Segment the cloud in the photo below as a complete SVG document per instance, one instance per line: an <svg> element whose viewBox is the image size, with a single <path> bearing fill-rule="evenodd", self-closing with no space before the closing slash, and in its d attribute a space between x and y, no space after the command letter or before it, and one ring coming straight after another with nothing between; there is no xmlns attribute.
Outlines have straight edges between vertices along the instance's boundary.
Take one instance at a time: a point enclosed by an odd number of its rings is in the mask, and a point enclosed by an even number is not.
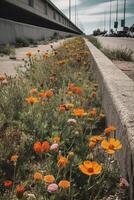
<svg viewBox="0 0 134 200"><path fill-rule="evenodd" d="M79 24L78 22L79 27L83 30L85 29L86 34L87 33L90 31L91 32L93 31L91 30L98 28L98 27L103 28L104 22L104 13L106 13L106 21L107 27L108 29L109 15L110 5L109 0L77 0L77 6L78 18ZM126 19L126 25L131 26L134 20L134 14L133 10L134 4L134 0L127 0ZM68 16L68 14L69 0L52 0L53 3L56 4L57 7L62 10L65 15ZM111 15L112 27L116 18L116 14L115 16L116 10L117 2L116 0L112 0L111 3L111 10L112 14ZM119 12L118 16L119 20L119 25L120 23L120 19L124 18L123 17L124 0L118 0L118 4ZM72 4L71 9L72 7L72 21L75 22L75 7L74 9L75 4L75 0L71 0ZM90 30L89 29L89 27L91 27Z"/></svg>

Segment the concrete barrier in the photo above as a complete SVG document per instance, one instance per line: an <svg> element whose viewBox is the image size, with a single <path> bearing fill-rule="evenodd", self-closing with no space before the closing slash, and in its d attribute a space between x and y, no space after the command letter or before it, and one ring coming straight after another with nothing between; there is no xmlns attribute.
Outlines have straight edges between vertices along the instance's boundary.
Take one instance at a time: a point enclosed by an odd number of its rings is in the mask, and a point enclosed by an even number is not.
<svg viewBox="0 0 134 200"><path fill-rule="evenodd" d="M76 35L71 33L68 33L64 32L50 29L46 28L39 27L22 23L15 22L10 20L5 20L7 19L0 18L0 44L11 43L15 43L15 42L17 38L26 39L40 40L49 38L51 35L52 37L55 32L62 36L72 35Z"/></svg>
<svg viewBox="0 0 134 200"><path fill-rule="evenodd" d="M121 176L125 177L129 182L130 186L129 188L130 196L129 200L134 200L134 82L126 75L119 69L99 50L91 43L85 39L85 41L91 53L91 68L93 71L98 82L101 95L102 99L102 104L106 115L107 121L109 125L113 125L117 127L117 133L116 137L120 139L123 145L122 150L116 155L120 165L121 172Z"/></svg>

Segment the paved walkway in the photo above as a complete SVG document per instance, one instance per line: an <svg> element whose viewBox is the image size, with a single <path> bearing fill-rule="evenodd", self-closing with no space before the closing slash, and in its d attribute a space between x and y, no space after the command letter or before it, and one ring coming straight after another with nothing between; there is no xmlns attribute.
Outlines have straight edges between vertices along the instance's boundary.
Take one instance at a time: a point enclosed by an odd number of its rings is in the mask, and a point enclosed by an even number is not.
<svg viewBox="0 0 134 200"><path fill-rule="evenodd" d="M101 44L104 48L115 49L131 49L133 52L133 60L134 58L134 38L124 38L108 37L97 37ZM115 61L117 60L113 61L113 63L127 75L133 80L134 80L134 62L120 61Z"/></svg>
<svg viewBox="0 0 134 200"><path fill-rule="evenodd" d="M118 38L114 37L97 37L100 42L101 43L103 47L111 49L131 49L133 52L133 59L134 57L134 38L128 38L116 37Z"/></svg>
<svg viewBox="0 0 134 200"><path fill-rule="evenodd" d="M9 59L9 56L6 56L0 57L0 74L7 74L9 76L15 76L16 74L16 68L19 66L24 64L24 60L22 59L25 59L27 57L26 54L28 51L32 51L35 55L39 49L41 53L44 53L48 51L51 51L51 46L49 45L53 44L53 47L56 48L60 47L61 45L62 43L63 45L64 40L59 40L58 42L50 43L46 45L38 45L38 47L29 47L17 48L15 49L16 55L16 60L13 60Z"/></svg>

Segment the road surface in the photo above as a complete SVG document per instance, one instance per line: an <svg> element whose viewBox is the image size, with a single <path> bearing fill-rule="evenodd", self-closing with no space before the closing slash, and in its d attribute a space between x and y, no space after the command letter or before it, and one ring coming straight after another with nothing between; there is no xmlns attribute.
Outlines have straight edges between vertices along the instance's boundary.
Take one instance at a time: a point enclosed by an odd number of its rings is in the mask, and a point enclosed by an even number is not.
<svg viewBox="0 0 134 200"><path fill-rule="evenodd" d="M0 57L0 74L7 74L9 76L15 76L16 74L16 68L19 66L24 64L24 59L26 59L27 58L26 53L30 51L34 53L32 54L37 54L39 50L41 54L42 53L47 53L45 52L50 51L52 50L50 45L52 44L54 48L58 48L59 47L63 44L64 40L59 40L58 42L50 43L46 45L38 45L38 47L31 47L17 48L15 49L16 55L16 60L13 60L9 59L9 56L6 56Z"/></svg>

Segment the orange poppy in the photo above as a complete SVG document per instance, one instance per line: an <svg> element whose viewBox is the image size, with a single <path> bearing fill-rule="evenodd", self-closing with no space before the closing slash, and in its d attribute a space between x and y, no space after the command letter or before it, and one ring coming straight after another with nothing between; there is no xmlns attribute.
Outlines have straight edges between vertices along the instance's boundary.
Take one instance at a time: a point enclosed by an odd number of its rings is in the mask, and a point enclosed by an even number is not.
<svg viewBox="0 0 134 200"><path fill-rule="evenodd" d="M87 160L88 161L84 161L82 165L81 163L79 166L80 171L85 174L89 176L91 175L95 175L100 174L102 170L102 166L96 162L92 162Z"/></svg>
<svg viewBox="0 0 134 200"><path fill-rule="evenodd" d="M89 110L89 116L91 117L95 117L97 112L96 109L97 108L93 108L90 112Z"/></svg>
<svg viewBox="0 0 134 200"><path fill-rule="evenodd" d="M45 92L46 97L52 97L54 94L52 90L49 90Z"/></svg>
<svg viewBox="0 0 134 200"><path fill-rule="evenodd" d="M7 181L4 181L4 186L8 188L12 186L13 184L13 182L9 180L5 180Z"/></svg>
<svg viewBox="0 0 134 200"><path fill-rule="evenodd" d="M29 57L33 56L33 53L30 51L25 54Z"/></svg>
<svg viewBox="0 0 134 200"><path fill-rule="evenodd" d="M88 145L90 149L91 147L91 149L95 147L97 142L102 141L104 139L100 136L96 135L97 136L93 136L89 138L89 144Z"/></svg>
<svg viewBox="0 0 134 200"><path fill-rule="evenodd" d="M122 144L121 143L118 139L111 138L107 141L108 140L103 140L101 143L101 147L109 154L114 154L116 150L118 150L122 148Z"/></svg>
<svg viewBox="0 0 134 200"><path fill-rule="evenodd" d="M16 155L12 155L10 159L11 161L16 162L18 159L18 155L14 154Z"/></svg>
<svg viewBox="0 0 134 200"><path fill-rule="evenodd" d="M73 93L76 94L81 94L82 93L82 89L80 87L76 87L76 85L72 90Z"/></svg>
<svg viewBox="0 0 134 200"><path fill-rule="evenodd" d="M73 111L73 115L80 117L82 117L88 114L86 113L85 113L84 109L78 108L79 109L74 109Z"/></svg>
<svg viewBox="0 0 134 200"><path fill-rule="evenodd" d="M37 93L37 89L36 88L32 88L30 91L30 93L34 93L32 94Z"/></svg>
<svg viewBox="0 0 134 200"><path fill-rule="evenodd" d="M21 184L20 184L16 186L16 192L19 193L23 194L25 190L25 187Z"/></svg>
<svg viewBox="0 0 134 200"><path fill-rule="evenodd" d="M33 105L34 103L38 103L40 101L36 98L31 96L32 97L29 97L25 99L27 103Z"/></svg>
<svg viewBox="0 0 134 200"><path fill-rule="evenodd" d="M6 78L4 75L0 75L0 81L4 81Z"/></svg>
<svg viewBox="0 0 134 200"><path fill-rule="evenodd" d="M35 181L39 181L43 179L43 177L41 173L40 172L36 172L34 175L34 179Z"/></svg>
<svg viewBox="0 0 134 200"><path fill-rule="evenodd" d="M117 130L116 129L114 126L110 126L104 130L104 132L106 135L112 133L113 133Z"/></svg>
<svg viewBox="0 0 134 200"><path fill-rule="evenodd" d="M59 110L60 112L64 112L66 109L65 105L63 104L59 106Z"/></svg>
<svg viewBox="0 0 134 200"><path fill-rule="evenodd" d="M38 96L42 98L46 98L46 93L44 92L40 92L39 91Z"/></svg>
<svg viewBox="0 0 134 200"><path fill-rule="evenodd" d="M61 180L58 185L59 185L60 188L67 189L70 187L70 182L66 180Z"/></svg>
<svg viewBox="0 0 134 200"><path fill-rule="evenodd" d="M41 142L37 142L39 141L35 142L33 148L36 153L41 153L42 149L42 145Z"/></svg>
<svg viewBox="0 0 134 200"><path fill-rule="evenodd" d="M46 183L50 183L49 184L54 182L55 180L54 176L52 175L48 175L44 176L44 180Z"/></svg>
<svg viewBox="0 0 134 200"><path fill-rule="evenodd" d="M91 97L96 97L96 92L92 92L91 95Z"/></svg>
<svg viewBox="0 0 134 200"><path fill-rule="evenodd" d="M42 144L42 152L48 152L50 148L50 145L48 141L44 141Z"/></svg>
<svg viewBox="0 0 134 200"><path fill-rule="evenodd" d="M60 167L65 167L68 163L68 159L67 158L63 156L59 156L57 166Z"/></svg>
<svg viewBox="0 0 134 200"><path fill-rule="evenodd" d="M60 136L54 136L52 139L54 143L58 143L59 145L60 141Z"/></svg>
<svg viewBox="0 0 134 200"><path fill-rule="evenodd" d="M89 138L89 141L95 142L102 141L103 140L102 136L96 135L97 136L93 136Z"/></svg>
<svg viewBox="0 0 134 200"><path fill-rule="evenodd" d="M95 147L96 146L96 142L91 142L93 141L89 142L88 147L91 149Z"/></svg>

